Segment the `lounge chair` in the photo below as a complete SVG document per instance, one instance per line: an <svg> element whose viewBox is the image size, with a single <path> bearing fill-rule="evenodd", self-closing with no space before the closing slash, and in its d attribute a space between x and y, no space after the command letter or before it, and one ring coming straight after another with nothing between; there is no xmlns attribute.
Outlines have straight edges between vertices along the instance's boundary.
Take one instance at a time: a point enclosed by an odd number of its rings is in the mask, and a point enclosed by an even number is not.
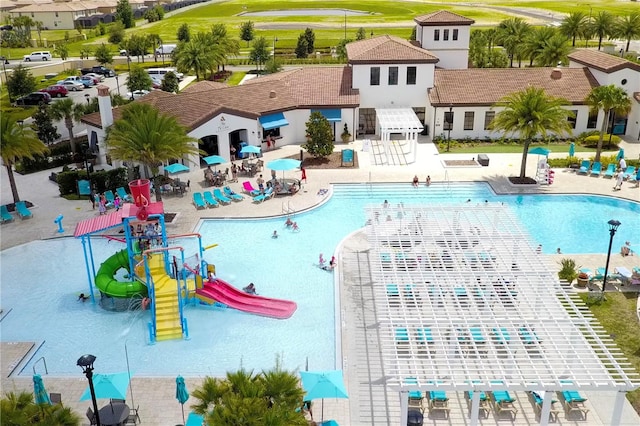
<svg viewBox="0 0 640 426"><path fill-rule="evenodd" d="M436 412L442 412L444 419L449 419L450 412L450 408L448 402L448 398L445 391L430 391L428 394L428 401L429 411L432 416Z"/></svg>
<svg viewBox="0 0 640 426"><path fill-rule="evenodd" d="M253 188L250 182L248 181L246 181L242 183L244 191L246 192L253 197L260 195L260 190Z"/></svg>
<svg viewBox="0 0 640 426"><path fill-rule="evenodd" d="M476 327L470 327L470 332L471 338L475 347L475 348L480 356L486 356L487 352L486 344L487 340L484 335L481 327L474 326Z"/></svg>
<svg viewBox="0 0 640 426"><path fill-rule="evenodd" d="M203 198L202 194L198 192L194 192L193 195L193 202L197 209L206 208L206 205L203 199Z"/></svg>
<svg viewBox="0 0 640 426"><path fill-rule="evenodd" d="M133 202L132 196L125 191L124 187L118 187L117 189L116 187L116 192L123 202Z"/></svg>
<svg viewBox="0 0 640 426"><path fill-rule="evenodd" d="M418 350L419 355L430 355L434 349L434 339L432 329L427 327L417 327L416 330L416 339Z"/></svg>
<svg viewBox="0 0 640 426"><path fill-rule="evenodd" d="M218 188L217 188L213 190L213 195L220 203L225 204L230 204L232 200L229 198L223 195L220 189Z"/></svg>
<svg viewBox="0 0 640 426"><path fill-rule="evenodd" d="M626 170L623 174L623 179L627 180L628 179L636 173L636 167L634 166L628 166Z"/></svg>
<svg viewBox="0 0 640 426"><path fill-rule="evenodd" d="M264 192L264 194L257 195L257 196L253 198L253 202L257 203L261 203L266 200L274 196L273 188L271 187Z"/></svg>
<svg viewBox="0 0 640 426"><path fill-rule="evenodd" d="M234 201L241 201L245 198L241 195L237 194L231 190L228 186L225 186L223 189L226 196L230 198Z"/></svg>
<svg viewBox="0 0 640 426"><path fill-rule="evenodd" d="M528 347L529 347L541 342L534 330L524 326L519 328L519 335L522 342Z"/></svg>
<svg viewBox="0 0 640 426"><path fill-rule="evenodd" d="M544 401L545 393L544 391L530 391L528 393L532 403L537 417L540 418L542 411L542 406ZM555 400L552 400L549 415L549 421L553 422L557 422L558 416L560 412L554 405L559 401Z"/></svg>
<svg viewBox="0 0 640 426"><path fill-rule="evenodd" d="M614 175L616 170L616 166L614 163L610 163L612 164L609 164L606 170L603 174L604 177L609 178L613 178Z"/></svg>
<svg viewBox="0 0 640 426"><path fill-rule="evenodd" d="M398 355L402 355L407 356L410 354L409 341L409 334L407 328L403 327L396 327L394 332L395 336L395 342Z"/></svg>
<svg viewBox="0 0 640 426"><path fill-rule="evenodd" d="M106 205L107 208L111 208L114 207L115 202L115 198L113 192L110 190L108 190L104 192L104 195L107 202Z"/></svg>
<svg viewBox="0 0 640 426"><path fill-rule="evenodd" d="M515 420L518 410L514 405L515 399L511 397L508 391L502 390L497 390L492 392L494 409L498 417L504 413L508 413L511 419Z"/></svg>
<svg viewBox="0 0 640 426"><path fill-rule="evenodd" d="M201 426L204 422L204 416L191 412L188 417L185 426Z"/></svg>
<svg viewBox="0 0 640 426"><path fill-rule="evenodd" d="M511 338L506 327L501 327L499 328L493 328L491 334L495 344L507 344L510 342Z"/></svg>
<svg viewBox="0 0 640 426"><path fill-rule="evenodd" d="M578 391L574 390L565 390L561 392L563 405L569 417L572 413L578 413L582 419L586 421L589 410L584 404L587 400ZM566 384L570 384L570 381L561 381L561 383Z"/></svg>
<svg viewBox="0 0 640 426"><path fill-rule="evenodd" d="M60 393L50 393L50 400L52 404L62 404L61 395Z"/></svg>
<svg viewBox="0 0 640 426"><path fill-rule="evenodd" d="M389 305L395 307L399 307L400 305L400 295L398 287L396 284L387 284L386 287L387 296Z"/></svg>
<svg viewBox="0 0 640 426"><path fill-rule="evenodd" d="M409 408L416 408L423 412L424 412L423 401L423 393L417 389L413 391L409 391L408 395L409 401ZM408 377L404 379L404 384L411 385L417 385L418 383L416 377Z"/></svg>
<svg viewBox="0 0 640 426"><path fill-rule="evenodd" d="M204 201L205 201L208 207L218 207L219 205L218 201L215 199L210 191L204 191L203 193L204 197Z"/></svg>
<svg viewBox="0 0 640 426"><path fill-rule="evenodd" d="M479 409L479 413L483 415L488 420L490 413L490 402L488 397L484 391L480 391ZM474 395L474 391L465 391L464 395L468 405L469 415L471 415L472 404L472 400Z"/></svg>
<svg viewBox="0 0 640 426"><path fill-rule="evenodd" d="M23 219L31 218L33 216L32 214L27 207L24 201L18 201L15 205L18 215Z"/></svg>
<svg viewBox="0 0 640 426"><path fill-rule="evenodd" d="M602 164L599 162L594 162L592 166L590 175L596 177L600 175L602 168Z"/></svg>
<svg viewBox="0 0 640 426"><path fill-rule="evenodd" d="M0 209L2 223L14 221L14 218L9 212L6 205L2 205Z"/></svg>
<svg viewBox="0 0 640 426"><path fill-rule="evenodd" d="M579 169L577 172L579 174L587 174L589 170L591 164L589 160L583 160Z"/></svg>

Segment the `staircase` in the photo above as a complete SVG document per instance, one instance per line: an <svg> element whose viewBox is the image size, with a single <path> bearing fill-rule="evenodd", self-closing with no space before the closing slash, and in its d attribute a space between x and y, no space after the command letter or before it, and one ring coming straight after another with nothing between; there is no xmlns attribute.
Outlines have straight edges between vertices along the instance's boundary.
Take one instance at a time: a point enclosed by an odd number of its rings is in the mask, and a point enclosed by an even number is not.
<svg viewBox="0 0 640 426"><path fill-rule="evenodd" d="M179 305L177 285L177 281L166 274L161 255L154 255L149 260L149 267L155 290L154 312L156 336L156 340L182 339L182 326Z"/></svg>

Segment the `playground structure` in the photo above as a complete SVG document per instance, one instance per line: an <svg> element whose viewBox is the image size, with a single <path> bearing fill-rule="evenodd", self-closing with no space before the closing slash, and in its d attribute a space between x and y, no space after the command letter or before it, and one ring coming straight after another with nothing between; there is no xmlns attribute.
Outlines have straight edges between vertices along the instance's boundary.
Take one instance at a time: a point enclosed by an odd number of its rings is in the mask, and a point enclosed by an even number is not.
<svg viewBox="0 0 640 426"><path fill-rule="evenodd" d="M95 288L100 292L99 304L104 310L125 311L136 309L148 309L151 315L148 325L149 341L189 338L187 319L183 309L189 304L203 304L230 307L246 312L273 318L289 318L297 308L294 302L247 294L220 280L206 281L207 272L215 272L215 266L203 260L203 252L217 245L203 247L200 235L196 233L167 236L162 202L151 202L150 184L149 180L138 180L128 183L135 203L125 203L120 210L82 221L76 227L74 236L82 241L91 302L96 303ZM91 243L92 238L105 238L125 245L102 263L96 272ZM186 258L183 246L168 244L177 238L186 239L197 238L197 253ZM111 236L102 234L110 229L117 229L125 235Z"/></svg>

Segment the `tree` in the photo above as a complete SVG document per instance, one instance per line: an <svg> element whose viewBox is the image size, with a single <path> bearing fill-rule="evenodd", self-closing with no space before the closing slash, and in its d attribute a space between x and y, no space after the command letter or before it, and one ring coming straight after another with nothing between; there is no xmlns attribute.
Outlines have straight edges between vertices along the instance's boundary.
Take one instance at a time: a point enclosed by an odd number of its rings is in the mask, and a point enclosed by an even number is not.
<svg viewBox="0 0 640 426"><path fill-rule="evenodd" d="M627 41L625 50L629 52L630 42L633 38L635 40L640 38L640 14L638 11L634 11L618 19L614 27L613 35Z"/></svg>
<svg viewBox="0 0 640 426"><path fill-rule="evenodd" d="M70 409L59 404L50 405L46 404L40 405L36 404L32 393L24 392L17 394L10 392L4 396L0 402L0 422L4 425L20 425L51 426L78 426L81 424L80 417Z"/></svg>
<svg viewBox="0 0 640 426"><path fill-rule="evenodd" d="M13 30L16 35L18 39L25 43L29 42L31 38L31 28L36 25L34 20L30 17L26 15L22 15L12 19Z"/></svg>
<svg viewBox="0 0 640 426"><path fill-rule="evenodd" d="M469 60L474 68L482 68L486 67L488 60L488 56L487 41L485 35L485 31L479 30L472 30L470 34L469 51Z"/></svg>
<svg viewBox="0 0 640 426"><path fill-rule="evenodd" d="M47 106L45 105L40 105L37 112L32 116L33 120L31 127L37 134L38 139L47 145L52 143L58 139L61 135L57 132L57 128L53 124L51 115Z"/></svg>
<svg viewBox="0 0 640 426"><path fill-rule="evenodd" d="M531 30L524 39L521 47L521 51L524 56L529 58L530 62L529 66L533 66L534 61L536 58L542 51L546 45L547 41L556 34L556 30L553 28L544 26L546 27L539 27Z"/></svg>
<svg viewBox="0 0 640 426"><path fill-rule="evenodd" d="M184 23L179 26L179 27L177 31L177 38L179 42L186 42L190 41L190 28L188 24Z"/></svg>
<svg viewBox="0 0 640 426"><path fill-rule="evenodd" d="M492 129L508 133L517 134L524 143L520 174L520 178L525 178L527 155L530 143L539 135L546 137L549 132L559 134L572 131L568 117L574 116L572 112L562 107L569 104L568 100L548 96L543 89L530 86L525 89L508 95L493 107L505 108L497 113L491 124Z"/></svg>
<svg viewBox="0 0 640 426"><path fill-rule="evenodd" d="M162 20L164 16L165 11L164 10L160 5L157 5L152 8L148 9L147 10L143 16L144 18L148 20L148 22L154 22Z"/></svg>
<svg viewBox="0 0 640 426"><path fill-rule="evenodd" d="M41 33L45 28L45 27L42 21L35 21L35 24L38 35L39 41L39 46L43 46Z"/></svg>
<svg viewBox="0 0 640 426"><path fill-rule="evenodd" d="M61 43L59 44L58 44L54 50L54 53L60 57L63 61L67 59L69 56L69 49L67 45L68 44Z"/></svg>
<svg viewBox="0 0 640 426"><path fill-rule="evenodd" d="M149 74L142 67L137 65L133 65L129 74L126 80L126 84L128 88L131 92L138 90L152 90L153 82Z"/></svg>
<svg viewBox="0 0 640 426"><path fill-rule="evenodd" d="M253 42L251 50L249 56L250 61L257 64L257 69L260 70L262 65L271 57L270 52L268 44L264 37L260 37Z"/></svg>
<svg viewBox="0 0 640 426"><path fill-rule="evenodd" d="M366 37L366 32L364 28L363 27L359 27L356 33L356 39L357 41L364 40Z"/></svg>
<svg viewBox="0 0 640 426"><path fill-rule="evenodd" d="M605 11L600 11L594 18L590 24L589 33L598 36L598 50L602 49L601 48L603 38L607 37L612 35L614 31L615 21L613 15Z"/></svg>
<svg viewBox="0 0 640 426"><path fill-rule="evenodd" d="M282 64L276 58L272 57L272 58L268 60L266 64L264 69L266 73L271 74L279 72L283 69Z"/></svg>
<svg viewBox="0 0 640 426"><path fill-rule="evenodd" d="M177 93L179 90L179 81L175 73L169 70L165 75L162 81L161 86L161 90L166 92Z"/></svg>
<svg viewBox="0 0 640 426"><path fill-rule="evenodd" d="M50 106L50 116L56 120L64 120L65 126L69 132L69 136L72 153L76 154L76 147L73 129L74 122L79 122L84 114L84 108L82 104L77 104L70 98L66 98L57 101Z"/></svg>
<svg viewBox="0 0 640 426"><path fill-rule="evenodd" d="M306 28L304 34L304 36L307 42L307 53L309 54L313 54L315 50L315 35L312 29L310 28Z"/></svg>
<svg viewBox="0 0 640 426"><path fill-rule="evenodd" d="M153 53L154 57L154 61L157 62L157 56L158 56L156 52L158 47L162 44L162 41L158 33L149 33L146 37L147 46ZM142 59L144 63L144 55Z"/></svg>
<svg viewBox="0 0 640 426"><path fill-rule="evenodd" d="M125 38L125 27L123 23L119 21L117 21L110 26L109 31L108 42L116 45L120 44Z"/></svg>
<svg viewBox="0 0 640 426"><path fill-rule="evenodd" d="M240 25L240 39L247 42L247 46L249 46L249 44L254 38L254 23L251 21L246 21Z"/></svg>
<svg viewBox="0 0 640 426"><path fill-rule="evenodd" d="M325 117L321 113L316 111L311 113L309 120L306 123L306 127L307 141L302 147L315 157L325 157L331 154L334 148L333 133L331 125Z"/></svg>
<svg viewBox="0 0 640 426"><path fill-rule="evenodd" d="M135 25L134 17L132 8L128 0L118 0L116 8L116 20L122 22L125 28L133 28Z"/></svg>
<svg viewBox="0 0 640 426"><path fill-rule="evenodd" d="M163 162L199 153L197 146L198 140L187 136L187 129L179 125L174 117L163 115L154 107L145 103L134 102L124 107L121 118L115 121L107 132L106 145L112 158L124 161L135 161L141 163L144 167L146 175L156 177L160 166ZM160 183L155 185L156 191L156 200L161 202Z"/></svg>
<svg viewBox="0 0 640 426"><path fill-rule="evenodd" d="M131 57L137 57L139 63L141 56L143 63L145 55L149 53L152 43L148 36L140 34L133 34L121 45Z"/></svg>
<svg viewBox="0 0 640 426"><path fill-rule="evenodd" d="M35 155L47 153L48 149L38 138L36 134L29 128L25 129L20 125L12 114L4 113L0 116L0 154L7 171L8 178L13 196L14 202L20 201L13 173L13 165L21 159L25 158L34 159ZM6 424L3 420L1 424Z"/></svg>
<svg viewBox="0 0 640 426"><path fill-rule="evenodd" d="M308 56L308 43L306 38L304 34L300 34L298 38L297 44L295 50L296 58L301 59L307 58Z"/></svg>
<svg viewBox="0 0 640 426"><path fill-rule="evenodd" d="M113 62L113 55L108 47L103 43L96 49L95 53L95 57L96 61L102 65L109 64Z"/></svg>
<svg viewBox="0 0 640 426"><path fill-rule="evenodd" d="M29 70L21 65L18 65L9 76L6 83L9 95L10 98L14 99L28 94L35 91L37 82Z"/></svg>
<svg viewBox="0 0 640 426"><path fill-rule="evenodd" d="M559 28L561 34L572 40L572 47L575 47L577 37L581 37L586 36L587 32L588 18L586 14L580 11L576 12L573 12L564 18Z"/></svg>
<svg viewBox="0 0 640 426"><path fill-rule="evenodd" d="M240 46L238 40L229 36L226 26L220 22L212 26L213 43L219 47L221 55L222 63L217 65L222 65L223 70L230 56L238 56L240 52Z"/></svg>
<svg viewBox="0 0 640 426"><path fill-rule="evenodd" d="M556 34L548 39L542 47L535 59L536 66L555 66L565 60L571 49L567 39L562 34Z"/></svg>
<svg viewBox="0 0 640 426"><path fill-rule="evenodd" d="M217 48L212 41L212 36L208 33L199 33L189 42L180 43L173 54L173 58L179 70L183 72L188 72L193 71L196 75L197 81L215 66L217 55Z"/></svg>
<svg viewBox="0 0 640 426"><path fill-rule="evenodd" d="M511 18L502 21L498 26L496 40L502 45L506 51L510 61L510 67L513 67L513 62L515 58L518 58L520 67L521 52L521 48L524 40L527 34L530 30L530 26L521 18Z"/></svg>
<svg viewBox="0 0 640 426"><path fill-rule="evenodd" d="M624 90L612 84L613 85L595 87L586 98L585 101L592 111L603 111L604 115L599 135L596 153L594 161L600 161L602 146L605 132L610 121L610 116L612 112L617 115L625 115L631 110L631 100Z"/></svg>
<svg viewBox="0 0 640 426"><path fill-rule="evenodd" d="M336 47L336 53L341 61L345 61L349 58L347 58L346 45L352 42L352 40L350 39L344 39L339 41L338 45Z"/></svg>
<svg viewBox="0 0 640 426"><path fill-rule="evenodd" d="M92 52L91 48L87 47L82 47L79 52L80 56L80 59L89 59L89 58L92 53Z"/></svg>

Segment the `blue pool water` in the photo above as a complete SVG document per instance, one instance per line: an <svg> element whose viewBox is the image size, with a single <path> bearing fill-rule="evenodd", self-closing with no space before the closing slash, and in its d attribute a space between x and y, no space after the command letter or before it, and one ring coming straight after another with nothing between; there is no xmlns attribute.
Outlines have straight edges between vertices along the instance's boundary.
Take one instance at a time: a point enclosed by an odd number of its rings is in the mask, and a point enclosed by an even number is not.
<svg viewBox="0 0 640 426"><path fill-rule="evenodd" d="M77 294L88 291L81 242L69 238L34 242L0 252L2 307L7 314L0 323L1 341L35 341L41 348L28 364L20 367L20 374L31 375L33 362L44 355L51 375L78 375L81 371L74 363L81 354L91 353L97 356L97 372L116 372L126 370L125 343L133 373L142 376L202 375L206 374L221 375L242 365L258 370L272 367L277 356L282 358L284 366L292 369L305 367L307 357L310 369L332 369L336 364L334 288L333 275L313 266L321 252L327 260L345 236L362 226L365 220L363 206L388 201L392 204L428 204L451 203L465 205L468 198L473 203L503 203L514 211L536 244L541 243L545 252L553 254L558 246L565 253L605 253L608 242L607 220L614 218L622 223L614 244L619 247L626 240L640 243L639 204L607 197L559 195L523 196L495 196L488 185L478 182L415 188L405 184L365 185L336 185L331 199L320 207L294 216L302 231L294 233L284 229L284 218L255 220L205 220L200 227L204 245L218 243L218 247L205 252L205 260L216 265L220 277L239 287L254 281L259 294L296 301L298 309L291 319L281 321L244 314L238 311L189 306L186 310L191 340L147 344L148 312L110 313L88 303L76 302ZM93 242L94 256L98 264L123 246L119 243L102 240ZM193 241L175 241L186 246L186 254L195 252ZM277 230L281 237L272 240L273 230ZM42 362L35 367L41 372Z"/></svg>

